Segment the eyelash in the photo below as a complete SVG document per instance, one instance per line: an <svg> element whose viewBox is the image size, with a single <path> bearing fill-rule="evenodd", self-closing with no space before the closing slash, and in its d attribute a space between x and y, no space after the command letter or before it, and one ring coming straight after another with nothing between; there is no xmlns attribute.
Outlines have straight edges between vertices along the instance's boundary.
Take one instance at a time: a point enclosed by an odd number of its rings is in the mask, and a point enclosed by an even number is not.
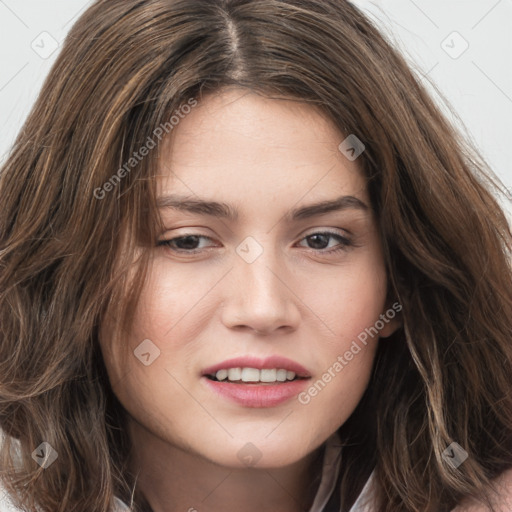
<svg viewBox="0 0 512 512"><path fill-rule="evenodd" d="M355 245L350 239L334 232L328 231L317 231L309 234L302 238L301 241L317 235L326 235L336 239L341 243L336 248L327 250L323 249L316 250L312 248L308 248L321 254L336 254L342 251L346 251L348 247ZM206 249L194 249L190 250L173 248L171 244L176 241L185 239L189 237L195 237L201 239L213 240L209 237L192 233L186 233L186 234L167 240L158 241L157 246L162 246L167 247L173 251L173 252L192 255L197 254L205 250Z"/></svg>

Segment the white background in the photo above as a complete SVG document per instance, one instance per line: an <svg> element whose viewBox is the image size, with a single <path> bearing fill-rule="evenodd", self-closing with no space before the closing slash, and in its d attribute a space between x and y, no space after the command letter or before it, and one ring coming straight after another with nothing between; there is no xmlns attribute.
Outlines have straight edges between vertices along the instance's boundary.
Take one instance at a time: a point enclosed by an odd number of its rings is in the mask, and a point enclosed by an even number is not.
<svg viewBox="0 0 512 512"><path fill-rule="evenodd" d="M434 95L436 87L442 97L436 96L446 113L467 135L511 193L512 193L512 0L384 0L380 1L354 0L355 4L364 9L402 52ZM503 202L512 218L512 201ZM459 119L454 119L446 104L456 113ZM467 44L467 50L457 57Z"/></svg>

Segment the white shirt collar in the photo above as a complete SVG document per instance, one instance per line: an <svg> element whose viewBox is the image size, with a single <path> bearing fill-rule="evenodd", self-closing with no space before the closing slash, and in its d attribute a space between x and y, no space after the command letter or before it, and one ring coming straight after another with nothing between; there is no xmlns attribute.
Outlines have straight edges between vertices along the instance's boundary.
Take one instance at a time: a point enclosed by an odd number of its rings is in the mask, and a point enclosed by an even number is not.
<svg viewBox="0 0 512 512"><path fill-rule="evenodd" d="M315 498L309 512L322 512L334 491L338 477L340 468L341 454L341 445L339 436L336 431L326 440L321 479Z"/></svg>
<svg viewBox="0 0 512 512"><path fill-rule="evenodd" d="M315 498L312 506L308 512L323 512L324 508L335 491L339 473L341 461L341 441L337 431L333 435L326 440L326 447L323 464L321 481ZM373 470L361 493L349 512L372 512L371 492L374 473Z"/></svg>
<svg viewBox="0 0 512 512"><path fill-rule="evenodd" d="M373 512L375 509L374 501L372 497L372 492L374 477L375 469L370 475L358 498L352 507L349 512Z"/></svg>

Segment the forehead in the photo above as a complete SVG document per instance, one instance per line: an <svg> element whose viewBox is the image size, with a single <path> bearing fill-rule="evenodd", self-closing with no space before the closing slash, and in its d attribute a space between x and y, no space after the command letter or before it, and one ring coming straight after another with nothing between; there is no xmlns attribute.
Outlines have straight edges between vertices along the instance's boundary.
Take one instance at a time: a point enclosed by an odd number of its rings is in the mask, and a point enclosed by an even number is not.
<svg viewBox="0 0 512 512"><path fill-rule="evenodd" d="M312 106L298 101L271 99L240 89L234 89L208 95L189 114L185 115L164 142L159 164L158 179L159 194L176 193L214 197L221 196L229 200L253 198L266 201L283 198L283 194L298 201L302 196L318 200L346 195L357 195L362 199L366 199L366 183L357 161L348 160L338 148L345 137L328 118Z"/></svg>

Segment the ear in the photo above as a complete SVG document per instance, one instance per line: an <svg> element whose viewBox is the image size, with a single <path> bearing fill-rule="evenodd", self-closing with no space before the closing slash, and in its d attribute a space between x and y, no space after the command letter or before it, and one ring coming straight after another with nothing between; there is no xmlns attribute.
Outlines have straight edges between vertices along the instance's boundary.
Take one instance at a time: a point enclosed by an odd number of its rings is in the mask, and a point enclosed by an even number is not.
<svg viewBox="0 0 512 512"><path fill-rule="evenodd" d="M395 302L388 302L387 308L385 310L380 316L380 320L384 325L379 331L379 338L387 338L395 332L403 325L403 321L401 312L402 310L402 306L398 300L393 301Z"/></svg>

